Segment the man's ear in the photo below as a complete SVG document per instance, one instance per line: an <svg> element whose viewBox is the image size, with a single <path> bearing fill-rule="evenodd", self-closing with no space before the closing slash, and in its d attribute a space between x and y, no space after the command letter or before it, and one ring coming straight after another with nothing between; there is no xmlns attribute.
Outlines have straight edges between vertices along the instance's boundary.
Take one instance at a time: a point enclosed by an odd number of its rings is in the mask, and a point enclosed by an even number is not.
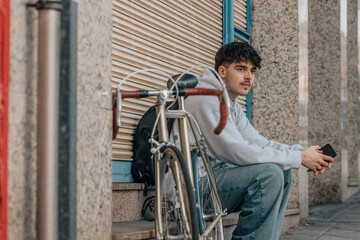
<svg viewBox="0 0 360 240"><path fill-rule="evenodd" d="M226 74L226 70L228 70L222 65L220 65L218 69L218 72L221 78L224 79L225 79Z"/></svg>

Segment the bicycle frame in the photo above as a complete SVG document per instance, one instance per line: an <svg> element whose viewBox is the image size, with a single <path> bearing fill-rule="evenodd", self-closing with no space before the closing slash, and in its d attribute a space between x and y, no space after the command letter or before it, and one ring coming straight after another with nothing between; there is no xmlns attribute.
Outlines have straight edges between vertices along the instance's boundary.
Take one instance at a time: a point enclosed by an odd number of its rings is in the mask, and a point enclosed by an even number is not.
<svg viewBox="0 0 360 240"><path fill-rule="evenodd" d="M193 188L195 184L193 180L194 178L194 171L195 171L192 167L191 151L190 147L188 125L190 125L192 133L196 133L193 121L189 121L189 115L185 112L184 105L184 97L181 97L178 99L179 103L179 110L177 113L173 112L168 112L166 109L162 98L159 95L156 110L158 115L160 115L158 121L159 143L167 143L169 140L166 118L177 118L179 125L179 131L181 143L181 149L188 167L192 183ZM221 211L221 213L217 216L211 216L216 218L213 221L203 234L200 239L206 238L211 232L216 225L226 214L226 213ZM157 153L155 159L156 182L156 186L160 186L160 180L159 176L160 164L161 159ZM210 184L213 190L215 189L214 193L217 200L219 204L219 209L222 209L221 202L218 194L216 190L216 186L215 181L212 174L209 174ZM206 157L197 134L194 134L196 144L202 158L206 160ZM204 161L205 168L208 173L211 171L210 167L207 161ZM157 211L157 218L160 223L162 218L160 211ZM157 224L158 231L162 236L163 232L160 224ZM161 209L161 202L156 200L155 201L157 205L157 209ZM156 187L156 196L160 196L160 189ZM175 171L176 179L179 179L178 172L179 171ZM184 207L184 202L182 201L180 203L181 207ZM183 196L182 191L178 195ZM180 200L182 200L181 196Z"/></svg>
<svg viewBox="0 0 360 240"><path fill-rule="evenodd" d="M116 95L118 107L114 106L114 132L117 132L117 128L121 124L119 115L121 112L121 99L128 98L138 98L152 96L157 96L156 111L158 118L157 124L159 137L158 143L153 138L153 144L155 141L158 147L151 149L155 157L155 181L156 185L155 190L155 201L156 209L161 209L160 191L160 166L162 158L161 153L161 148L171 144L169 140L167 125L167 118L176 118L178 121L181 148L187 167L188 165L192 185L194 189L194 171L197 171L192 166L191 150L189 138L189 125L193 134L202 159L206 159L206 156L199 138L196 133L194 124L189 114L184 110L184 96L191 95L215 95L219 97L223 97L220 90L210 89L199 89L203 90L202 94L196 93L200 90L189 89L185 89L186 91L183 95L179 97L179 110L175 111L170 111L166 109L165 102L170 94L174 95L174 91L164 90L148 91L144 91L122 92L118 91ZM216 189L215 179L214 179L212 174L208 174L211 187L219 205L220 214L216 216L212 216L213 222L207 227L205 232L200 237L200 239L204 239L209 235L216 225L226 214L222 209L221 202ZM214 131L220 133L222 129L225 125L227 116L227 102L226 104L223 98L219 109L222 117L218 126ZM161 225L162 215L161 211L156 211L156 216L155 227L160 236L165 235ZM178 189L179 191L180 208L185 212L186 206L182 189ZM176 170L177 166L170 166L175 169L173 172L178 183L180 182L180 176ZM211 173L211 166L204 160L204 165L207 172ZM188 228L188 219L185 223L185 227ZM225 124L224 122L224 117L225 116Z"/></svg>
<svg viewBox="0 0 360 240"><path fill-rule="evenodd" d="M218 203L219 203L219 206L217 206L219 209L220 214L217 216L210 216L215 218L208 228L206 228L205 232L201 235L200 239L203 239L209 236L209 235L219 221L221 221L223 217L227 215L226 212L226 208L225 211L222 211L222 207L219 195L218 194L215 182L215 180L212 174L208 174L210 182L211 187L214 191L215 197L216 198ZM205 153L198 137L196 134L194 134L194 137L197 145L200 152L200 157L201 155L202 159L206 159ZM210 173L212 170L207 161L203 161L205 168L207 173ZM195 128L193 122L189 120L189 123L191 127L193 133L196 133L195 132ZM196 171L196 169L192 169L192 165L190 166L191 170L188 170L192 172ZM223 235L223 233L220 234Z"/></svg>

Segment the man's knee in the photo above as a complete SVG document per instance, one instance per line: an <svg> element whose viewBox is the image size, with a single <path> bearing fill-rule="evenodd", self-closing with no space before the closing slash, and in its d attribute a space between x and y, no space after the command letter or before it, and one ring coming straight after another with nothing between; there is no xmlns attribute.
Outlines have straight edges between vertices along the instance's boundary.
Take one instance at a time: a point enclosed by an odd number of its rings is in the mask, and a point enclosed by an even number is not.
<svg viewBox="0 0 360 240"><path fill-rule="evenodd" d="M284 173L280 167L276 164L272 163L263 163L265 164L261 164L263 169L263 171L258 175L259 179L258 180L263 184L265 188L270 188L276 191L276 190L280 191L284 186Z"/></svg>
<svg viewBox="0 0 360 240"><path fill-rule="evenodd" d="M288 169L290 170L287 170L283 172L284 176L284 183L285 187L287 186L291 186L292 182L292 169Z"/></svg>

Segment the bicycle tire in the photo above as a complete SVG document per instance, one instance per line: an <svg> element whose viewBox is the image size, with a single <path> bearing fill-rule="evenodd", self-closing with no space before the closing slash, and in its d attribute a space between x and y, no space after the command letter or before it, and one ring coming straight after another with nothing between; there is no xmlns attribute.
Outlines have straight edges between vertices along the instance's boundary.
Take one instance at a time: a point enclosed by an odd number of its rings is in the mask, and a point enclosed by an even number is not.
<svg viewBox="0 0 360 240"><path fill-rule="evenodd" d="M197 157L197 154L193 154L194 164L193 168L195 173L194 175L196 186L196 200L199 207L198 212L199 210L199 228L200 234L204 234L204 233L217 215L221 214L221 203L218 202L215 196L214 189L210 186L209 174L214 176L212 170L210 162L206 153L205 154L206 160L210 167L210 173L205 170L203 159L201 157ZM210 239L214 240L219 239L224 239L222 220L220 219L216 224L216 225L207 237L204 237L204 239Z"/></svg>
<svg viewBox="0 0 360 240"><path fill-rule="evenodd" d="M162 221L156 220L156 224L162 224L163 233L162 237L157 234L161 239L198 239L199 235L198 216L196 206L194 190L191 183L191 180L188 169L183 156L179 149L173 146L166 146L162 152L163 156L160 165L160 196L162 216ZM178 169L180 180L180 185L178 184L172 172ZM186 207L181 207L180 194L179 196L180 188L184 196L183 201Z"/></svg>

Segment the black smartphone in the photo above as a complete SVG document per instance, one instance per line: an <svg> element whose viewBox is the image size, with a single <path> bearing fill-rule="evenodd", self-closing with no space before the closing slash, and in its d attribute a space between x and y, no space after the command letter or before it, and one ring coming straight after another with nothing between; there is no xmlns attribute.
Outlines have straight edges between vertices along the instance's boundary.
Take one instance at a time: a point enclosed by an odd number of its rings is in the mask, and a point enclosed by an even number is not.
<svg viewBox="0 0 360 240"><path fill-rule="evenodd" d="M319 150L323 151L323 154L329 156L333 157L333 158L337 155L335 151L331 145L329 144L327 144L324 146Z"/></svg>

